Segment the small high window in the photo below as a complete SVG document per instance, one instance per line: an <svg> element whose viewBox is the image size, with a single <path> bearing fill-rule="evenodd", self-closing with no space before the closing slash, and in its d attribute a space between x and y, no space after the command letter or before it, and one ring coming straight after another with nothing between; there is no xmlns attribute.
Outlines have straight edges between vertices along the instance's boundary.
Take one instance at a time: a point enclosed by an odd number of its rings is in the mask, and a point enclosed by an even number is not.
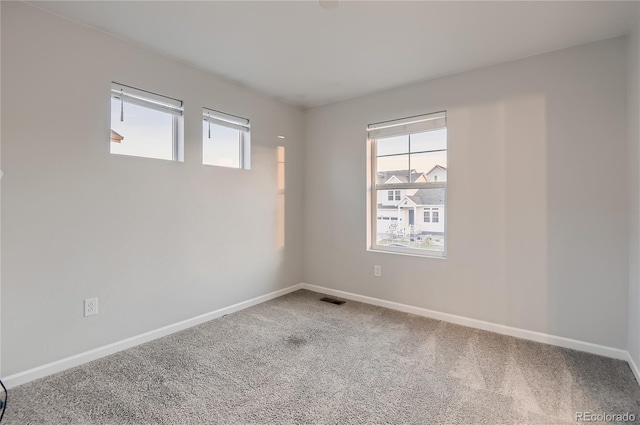
<svg viewBox="0 0 640 425"><path fill-rule="evenodd" d="M183 102L179 100L116 83L112 83L111 90L111 112L110 153L115 154L178 161L183 161L182 126Z"/></svg>
<svg viewBox="0 0 640 425"><path fill-rule="evenodd" d="M248 119L243 118L206 108L203 108L203 164L228 167L233 168L250 169L250 123Z"/></svg>

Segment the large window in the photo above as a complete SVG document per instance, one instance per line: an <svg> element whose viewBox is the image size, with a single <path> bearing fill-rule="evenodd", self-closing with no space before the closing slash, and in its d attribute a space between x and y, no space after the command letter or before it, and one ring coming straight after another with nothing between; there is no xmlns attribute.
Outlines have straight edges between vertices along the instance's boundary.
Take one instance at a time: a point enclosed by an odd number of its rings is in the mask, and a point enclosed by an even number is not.
<svg viewBox="0 0 640 425"><path fill-rule="evenodd" d="M376 250L444 257L446 253L446 219L447 144L446 112L431 114L368 125L368 137L371 149L370 175L371 179L371 203L369 207L371 220L370 248Z"/></svg>
<svg viewBox="0 0 640 425"><path fill-rule="evenodd" d="M182 101L120 84L112 82L111 93L111 113L110 152L114 154L134 156L177 161L182 161L182 116L183 110Z"/></svg>
<svg viewBox="0 0 640 425"><path fill-rule="evenodd" d="M203 164L235 168L250 169L250 124L248 119L243 118L206 108L203 108Z"/></svg>

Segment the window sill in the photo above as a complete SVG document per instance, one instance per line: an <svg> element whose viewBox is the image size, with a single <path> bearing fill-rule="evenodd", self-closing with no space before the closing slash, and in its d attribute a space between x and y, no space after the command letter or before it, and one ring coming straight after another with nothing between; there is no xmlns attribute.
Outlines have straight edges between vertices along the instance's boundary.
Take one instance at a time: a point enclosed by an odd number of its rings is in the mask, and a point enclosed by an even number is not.
<svg viewBox="0 0 640 425"><path fill-rule="evenodd" d="M421 252L417 250L402 250L400 249L396 250L392 248L380 246L376 246L372 247L368 247L367 250L369 252L400 255L407 256L423 258L427 258L445 260L447 259L446 252L438 253L432 253L428 251L424 252Z"/></svg>

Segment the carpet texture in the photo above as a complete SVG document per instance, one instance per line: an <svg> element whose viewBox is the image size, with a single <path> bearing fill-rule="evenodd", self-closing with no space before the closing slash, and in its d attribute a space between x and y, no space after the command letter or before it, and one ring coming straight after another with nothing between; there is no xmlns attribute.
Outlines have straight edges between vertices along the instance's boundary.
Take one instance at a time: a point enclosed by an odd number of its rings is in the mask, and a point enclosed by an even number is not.
<svg viewBox="0 0 640 425"><path fill-rule="evenodd" d="M247 309L10 390L6 424L426 424L547 424L576 423L575 412L640 414L640 388L626 362L486 332L350 301L340 306L319 301L322 295L302 290Z"/></svg>

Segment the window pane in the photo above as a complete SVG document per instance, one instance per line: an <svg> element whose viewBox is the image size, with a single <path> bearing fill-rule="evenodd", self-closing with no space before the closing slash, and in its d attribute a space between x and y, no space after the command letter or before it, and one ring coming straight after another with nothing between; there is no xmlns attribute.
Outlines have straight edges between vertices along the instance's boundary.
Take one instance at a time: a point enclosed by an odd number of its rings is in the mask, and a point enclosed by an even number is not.
<svg viewBox="0 0 640 425"><path fill-rule="evenodd" d="M375 239L377 245L398 248L408 248L429 251L444 251L445 236L444 231L444 223L440 219L434 220L432 219L440 215L433 211L429 214L429 208L423 205L431 202L440 204L443 200L445 188L438 189L402 190L402 201L387 202L388 191L377 191L377 203L374 215L376 219L376 232Z"/></svg>
<svg viewBox="0 0 640 425"><path fill-rule="evenodd" d="M446 129L437 130L420 133L411 134L410 139L411 152L418 152L440 150L447 150L447 133Z"/></svg>
<svg viewBox="0 0 640 425"><path fill-rule="evenodd" d="M173 129L173 114L150 109L125 102L123 106L124 120L120 121L121 102L116 99L111 99L111 132L110 153L117 154L171 160L174 154Z"/></svg>
<svg viewBox="0 0 640 425"><path fill-rule="evenodd" d="M435 209L432 213L432 222L434 223L438 223L439 221L439 212L436 210Z"/></svg>
<svg viewBox="0 0 640 425"><path fill-rule="evenodd" d="M377 184L408 183L409 167L409 155L396 155L398 156L379 157L376 159L377 163L376 165L377 173Z"/></svg>
<svg viewBox="0 0 640 425"><path fill-rule="evenodd" d="M409 135L404 135L402 136L398 136L386 138L381 138L376 140L376 146L377 156L408 153L409 151Z"/></svg>
<svg viewBox="0 0 640 425"><path fill-rule="evenodd" d="M241 132L238 130L214 124L211 124L211 136L209 139L209 124L203 120L203 164L229 167L240 168L240 158Z"/></svg>
<svg viewBox="0 0 640 425"><path fill-rule="evenodd" d="M448 179L446 177L447 169L447 154L446 150L441 152L436 152L415 154L411 154L411 168L415 170L419 174L424 173L428 182L435 182L437 177L437 182L444 182Z"/></svg>

